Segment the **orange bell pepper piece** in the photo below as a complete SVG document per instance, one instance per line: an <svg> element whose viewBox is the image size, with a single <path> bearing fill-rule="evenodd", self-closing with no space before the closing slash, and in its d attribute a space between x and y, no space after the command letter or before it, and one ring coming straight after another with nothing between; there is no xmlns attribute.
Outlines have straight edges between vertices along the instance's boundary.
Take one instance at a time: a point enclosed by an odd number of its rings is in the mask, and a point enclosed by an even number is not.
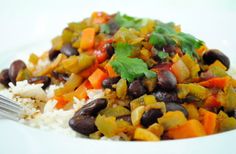
<svg viewBox="0 0 236 154"><path fill-rule="evenodd" d="M77 97L79 99L84 99L88 98L87 94L87 90L92 88L92 87L89 81L87 79L83 84L78 87L75 92L75 97Z"/></svg>
<svg viewBox="0 0 236 154"><path fill-rule="evenodd" d="M90 49L94 47L95 39L95 28L87 28L83 30L82 33L80 45L81 50L85 50Z"/></svg>
<svg viewBox="0 0 236 154"><path fill-rule="evenodd" d="M107 63L104 68L107 72L109 77L115 77L119 76L114 70L110 64L108 63Z"/></svg>
<svg viewBox="0 0 236 154"><path fill-rule="evenodd" d="M91 66L88 68L84 70L80 73L80 76L84 78L88 78L97 68L98 67L98 63L96 60L95 63Z"/></svg>
<svg viewBox="0 0 236 154"><path fill-rule="evenodd" d="M60 109L64 107L64 106L69 102L62 97L59 97L55 96L54 98L57 102L56 106L54 106L58 109Z"/></svg>
<svg viewBox="0 0 236 154"><path fill-rule="evenodd" d="M197 137L204 136L206 134L204 129L202 125L199 121L195 119L190 119L192 120L189 120L185 123L182 125L169 129L167 133L168 137L175 139L189 138L193 137Z"/></svg>
<svg viewBox="0 0 236 154"><path fill-rule="evenodd" d="M216 107L220 107L221 106L221 102L218 101L216 96L212 95L213 96L210 96L206 99L204 103L204 107L211 108Z"/></svg>
<svg viewBox="0 0 236 154"><path fill-rule="evenodd" d="M228 84L229 86L230 78L228 77L214 77L216 78L212 78L206 81L205 81L198 83L202 86L209 88L217 88L224 89Z"/></svg>
<svg viewBox="0 0 236 154"><path fill-rule="evenodd" d="M209 111L202 108L200 108L199 111L201 119L201 123L203 124L204 129L206 133L206 134L210 135L208 134L214 134L216 131L217 118L217 114L214 113Z"/></svg>
<svg viewBox="0 0 236 154"><path fill-rule="evenodd" d="M102 82L106 77L107 79L108 75L100 69L98 67L93 74L91 76L90 75L88 79L93 87L93 88L98 89L102 88Z"/></svg>

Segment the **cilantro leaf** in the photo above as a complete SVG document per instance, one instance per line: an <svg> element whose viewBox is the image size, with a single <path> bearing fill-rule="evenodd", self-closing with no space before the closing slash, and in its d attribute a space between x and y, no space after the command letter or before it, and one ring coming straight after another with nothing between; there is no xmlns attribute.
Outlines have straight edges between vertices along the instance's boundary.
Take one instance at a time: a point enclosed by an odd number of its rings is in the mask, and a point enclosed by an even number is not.
<svg viewBox="0 0 236 154"><path fill-rule="evenodd" d="M100 27L100 32L105 34L109 34L110 32L110 27L106 24L101 24Z"/></svg>
<svg viewBox="0 0 236 154"><path fill-rule="evenodd" d="M146 21L145 19L140 19L126 15L122 15L118 12L115 17L115 22L121 27L129 28L133 28L138 29L144 25Z"/></svg>
<svg viewBox="0 0 236 154"><path fill-rule="evenodd" d="M151 34L149 42L153 45L155 45L159 48L160 48L167 44L167 42L165 38L162 34L156 33L155 32Z"/></svg>
<svg viewBox="0 0 236 154"><path fill-rule="evenodd" d="M158 52L157 53L158 57L161 59L165 59L170 56L169 55L167 52L160 51Z"/></svg>
<svg viewBox="0 0 236 154"><path fill-rule="evenodd" d="M135 79L144 75L148 78L151 78L156 77L156 73L150 70L148 70L147 64L140 59L136 58L132 58L121 56L119 58L118 56L115 60L111 61L111 64L113 68L114 68L117 73L121 75L121 77L131 82Z"/></svg>
<svg viewBox="0 0 236 154"><path fill-rule="evenodd" d="M115 50L116 56L127 56L125 57L131 56L131 54L133 50L133 46L132 46L127 43L117 43L115 46Z"/></svg>

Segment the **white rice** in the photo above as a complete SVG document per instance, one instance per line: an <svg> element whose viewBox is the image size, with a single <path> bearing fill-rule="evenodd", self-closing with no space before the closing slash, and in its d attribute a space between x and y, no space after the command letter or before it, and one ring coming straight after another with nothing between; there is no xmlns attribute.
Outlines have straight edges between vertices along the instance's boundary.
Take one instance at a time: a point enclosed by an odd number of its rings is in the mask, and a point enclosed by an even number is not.
<svg viewBox="0 0 236 154"><path fill-rule="evenodd" d="M70 118L74 115L75 112L85 104L97 98L105 97L104 96L103 90L89 90L87 91L89 99L87 101L83 100L79 100L76 98L73 99L73 104L72 108L68 110L56 109L55 106L58 102L56 100L52 99L54 95L54 90L64 85L52 85L44 91L42 88L42 84L30 84L26 81L19 81L15 86L11 83L9 84L11 88L0 90L0 95L3 95L19 103L23 107L25 112L23 113L25 118L20 120L21 123L37 128L44 130L49 130L58 133L76 137L83 137L83 135L77 133L70 128L68 123ZM40 104L44 107L40 109Z"/></svg>
<svg viewBox="0 0 236 154"><path fill-rule="evenodd" d="M10 89L14 95L20 96L24 98L33 98L38 100L45 101L47 100L47 96L45 91L41 88L44 85L42 84L28 84L28 83L25 79L25 81L18 82L17 81L16 86L11 83L9 84L10 88Z"/></svg>

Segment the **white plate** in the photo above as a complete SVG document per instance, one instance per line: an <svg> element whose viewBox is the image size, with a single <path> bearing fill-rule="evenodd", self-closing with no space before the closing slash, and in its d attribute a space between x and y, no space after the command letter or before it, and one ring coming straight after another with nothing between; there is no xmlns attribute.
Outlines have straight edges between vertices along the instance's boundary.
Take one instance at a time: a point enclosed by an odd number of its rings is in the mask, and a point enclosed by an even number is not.
<svg viewBox="0 0 236 154"><path fill-rule="evenodd" d="M0 53L0 69L9 66L12 60L18 58L27 59L27 55L31 52L39 53L50 48L50 42L51 38L59 34L68 21L77 21L90 15L93 10L103 10L112 13L118 11L140 17L148 17L158 19L165 21L173 21L182 25L183 31L190 33L205 41L210 48L217 48L222 50L230 57L232 66L236 66L235 63L236 56L235 52L236 32L236 5L234 0L211 0L207 1L201 0L194 1L184 0L175 1L171 0L160 1L148 0L143 1L121 0L113 2L106 0L89 2L87 1L69 0L62 2L57 0L49 1L46 0L25 2L21 1L7 1L1 2L0 9L0 33L1 35L0 40L1 44ZM57 134L51 132L47 132L32 128L7 120L0 120L0 153L3 154L25 153L23 154L54 153L60 154L69 153L113 154L130 153L140 154L149 153L166 153L171 154L176 153L207 154L211 153L218 154L226 153L231 154L235 153L234 147L236 135L236 131L232 131L216 135L206 137L182 140L157 142L120 142L98 141L68 137Z"/></svg>

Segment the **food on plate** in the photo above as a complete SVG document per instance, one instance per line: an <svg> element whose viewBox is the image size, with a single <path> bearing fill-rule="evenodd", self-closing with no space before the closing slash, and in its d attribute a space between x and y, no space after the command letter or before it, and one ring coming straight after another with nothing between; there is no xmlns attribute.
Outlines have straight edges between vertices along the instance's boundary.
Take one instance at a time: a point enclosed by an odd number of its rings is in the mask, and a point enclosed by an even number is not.
<svg viewBox="0 0 236 154"><path fill-rule="evenodd" d="M187 138L204 136L236 129L236 81L227 71L230 67L230 60L223 52L217 49L209 49L204 42L187 33L182 32L180 26L173 23L166 23L156 20L132 17L118 13L110 15L104 12L94 12L90 17L78 22L69 23L59 36L52 39L52 48L41 55L37 53L29 55L29 61L26 63L21 60L16 60L12 62L8 69L1 70L0 81L4 87L0 93L16 101L25 109L20 121L28 125L39 128L56 130L62 133L95 139L105 139L135 141L155 141Z"/></svg>

